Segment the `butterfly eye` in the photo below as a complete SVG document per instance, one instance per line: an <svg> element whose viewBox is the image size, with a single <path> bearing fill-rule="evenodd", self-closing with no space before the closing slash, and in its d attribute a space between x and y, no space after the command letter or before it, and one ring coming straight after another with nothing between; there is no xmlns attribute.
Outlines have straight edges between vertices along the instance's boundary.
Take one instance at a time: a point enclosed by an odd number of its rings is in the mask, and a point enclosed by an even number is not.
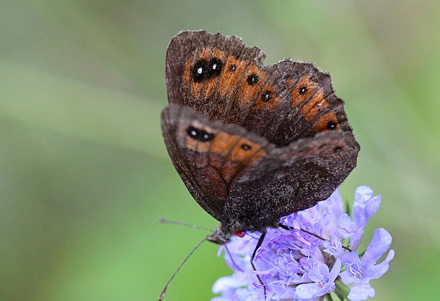
<svg viewBox="0 0 440 301"><path fill-rule="evenodd" d="M259 79L257 74L254 73L252 74L247 77L247 81L248 85L252 86L258 83Z"/></svg>
<svg viewBox="0 0 440 301"><path fill-rule="evenodd" d="M223 61L218 58L212 58L210 61L209 66L208 77L215 77L219 76L223 68Z"/></svg>
<svg viewBox="0 0 440 301"><path fill-rule="evenodd" d="M192 77L195 82L201 82L205 80L207 74L208 64L207 60L201 59L195 63L192 69Z"/></svg>
<svg viewBox="0 0 440 301"><path fill-rule="evenodd" d="M337 127L337 123L331 120L327 122L327 126L326 124L327 129L331 130L335 130Z"/></svg>
<svg viewBox="0 0 440 301"><path fill-rule="evenodd" d="M269 102L271 100L272 96L272 92L270 91L267 91L263 92L261 96L261 100L264 102Z"/></svg>
<svg viewBox="0 0 440 301"><path fill-rule="evenodd" d="M299 93L299 94L304 95L307 93L307 87L303 86L301 88L300 86Z"/></svg>

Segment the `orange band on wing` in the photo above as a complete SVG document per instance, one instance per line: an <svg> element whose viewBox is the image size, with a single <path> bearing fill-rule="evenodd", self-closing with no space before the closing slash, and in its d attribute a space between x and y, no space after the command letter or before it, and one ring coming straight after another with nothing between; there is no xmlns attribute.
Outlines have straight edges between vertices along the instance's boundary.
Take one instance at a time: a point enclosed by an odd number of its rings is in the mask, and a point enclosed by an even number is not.
<svg viewBox="0 0 440 301"><path fill-rule="evenodd" d="M252 102L260 90L263 84L267 74L259 69L254 65L250 65L247 69L242 79L238 93L239 104L243 104Z"/></svg>
<svg viewBox="0 0 440 301"><path fill-rule="evenodd" d="M323 91L321 88L313 97L312 99L308 101L300 111L308 120L312 120L317 116L319 112L326 108L330 106L328 102L326 102L323 96Z"/></svg>
<svg viewBox="0 0 440 301"><path fill-rule="evenodd" d="M328 113L323 115L317 120L313 126L313 129L318 132L324 132L334 130L338 130L340 129L340 125L338 122L337 117L335 112L330 112Z"/></svg>
<svg viewBox="0 0 440 301"><path fill-rule="evenodd" d="M229 56L227 59L223 69L221 80L218 86L218 90L219 94L223 97L230 97L235 90L238 84L244 70L248 62L238 60L232 56Z"/></svg>
<svg viewBox="0 0 440 301"><path fill-rule="evenodd" d="M318 84L314 82L306 75L301 78L301 79L295 86L291 94L292 102L291 101L291 106L292 108L299 105L305 101L310 98L310 97L315 91L318 87Z"/></svg>

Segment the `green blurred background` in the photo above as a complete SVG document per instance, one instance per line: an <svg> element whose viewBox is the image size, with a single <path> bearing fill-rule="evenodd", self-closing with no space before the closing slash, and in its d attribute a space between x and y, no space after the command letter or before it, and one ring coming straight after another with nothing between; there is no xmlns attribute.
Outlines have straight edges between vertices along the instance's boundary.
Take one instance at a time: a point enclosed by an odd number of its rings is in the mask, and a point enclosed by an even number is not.
<svg viewBox="0 0 440 301"><path fill-rule="evenodd" d="M140 1L69 0L61 1L3 0L0 7L0 300L156 300L163 286L183 259L206 232L157 222L158 216L214 228L217 223L193 201L174 169L166 152L160 132L160 112L167 104L164 73L165 52L170 39L181 30L200 29L240 36L248 46L257 45L267 53L267 65L287 57L315 62L322 69L331 73L337 94L346 101L346 110L362 147L358 166L341 188L343 199L352 202L355 186L366 184L382 195L382 206L369 225L364 243L368 243L375 227L385 227L393 235L396 254L389 271L382 279L372 282L378 300L434 300L440 295L439 278L440 221L439 217L440 81L440 1L415 1L258 1L254 0ZM218 277L231 273L221 258L216 258L217 246L207 243L200 248L184 267L169 288L166 300L208 300L212 297L211 286Z"/></svg>

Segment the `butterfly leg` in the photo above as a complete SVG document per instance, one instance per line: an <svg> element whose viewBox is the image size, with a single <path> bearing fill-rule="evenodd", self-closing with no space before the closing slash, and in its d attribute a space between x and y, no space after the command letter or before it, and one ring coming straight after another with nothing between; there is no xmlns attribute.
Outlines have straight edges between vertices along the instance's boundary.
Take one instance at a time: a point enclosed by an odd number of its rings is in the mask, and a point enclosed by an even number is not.
<svg viewBox="0 0 440 301"><path fill-rule="evenodd" d="M322 237L318 235L304 229L300 228L299 230L310 235L315 237L323 241L329 241L329 240ZM293 229L280 223L279 226L281 228L289 231ZM341 247L350 252L352 251L351 249L343 245L343 246Z"/></svg>
<svg viewBox="0 0 440 301"><path fill-rule="evenodd" d="M253 261L255 257L257 251L260 247L262 244L266 235L266 232L262 232L262 233L259 239L251 257L250 262L254 271L256 271L256 269ZM265 299L266 297L266 289L265 285L259 275L257 273L257 277L260 283L263 287L264 293Z"/></svg>

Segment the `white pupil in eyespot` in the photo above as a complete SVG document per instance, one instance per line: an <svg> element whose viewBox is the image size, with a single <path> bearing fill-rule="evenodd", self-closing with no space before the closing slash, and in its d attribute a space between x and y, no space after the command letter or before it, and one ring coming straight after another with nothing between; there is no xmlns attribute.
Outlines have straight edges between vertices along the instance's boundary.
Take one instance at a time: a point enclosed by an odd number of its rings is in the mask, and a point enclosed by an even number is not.
<svg viewBox="0 0 440 301"><path fill-rule="evenodd" d="M217 65L215 62L212 66L212 69L215 70L217 69Z"/></svg>
<svg viewBox="0 0 440 301"><path fill-rule="evenodd" d="M197 73L200 74L204 73L203 72L203 68L201 67L200 67L197 69Z"/></svg>

